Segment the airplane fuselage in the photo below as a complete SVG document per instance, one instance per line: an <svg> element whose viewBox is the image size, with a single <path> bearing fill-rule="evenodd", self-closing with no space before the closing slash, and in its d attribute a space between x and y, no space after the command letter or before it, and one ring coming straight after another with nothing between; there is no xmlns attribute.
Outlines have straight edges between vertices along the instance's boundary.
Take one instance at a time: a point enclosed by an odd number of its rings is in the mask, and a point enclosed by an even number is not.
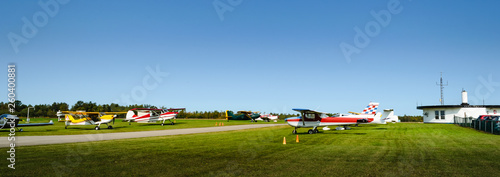
<svg viewBox="0 0 500 177"><path fill-rule="evenodd" d="M163 113L157 116L152 116L151 114L141 115L143 116L134 117L135 121L135 122L142 123L154 122L167 120L172 119L178 114L175 112L165 112L167 113Z"/></svg>
<svg viewBox="0 0 500 177"><path fill-rule="evenodd" d="M301 117L295 117L286 119L286 121L290 126L299 128L302 127L319 127L324 126L345 125L349 125L363 123L369 123L373 121L374 120L373 116L369 117L365 116L353 117L355 116L351 117L327 117L319 119L310 120L306 119L305 118L303 122Z"/></svg>

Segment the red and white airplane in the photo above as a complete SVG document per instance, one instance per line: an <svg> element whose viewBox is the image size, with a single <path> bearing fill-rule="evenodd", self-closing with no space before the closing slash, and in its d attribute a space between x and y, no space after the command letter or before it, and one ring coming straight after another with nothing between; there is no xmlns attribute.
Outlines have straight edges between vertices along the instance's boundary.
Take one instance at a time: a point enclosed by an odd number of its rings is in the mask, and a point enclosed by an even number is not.
<svg viewBox="0 0 500 177"><path fill-rule="evenodd" d="M178 113L177 110L184 110L184 108L167 109L167 110L162 109L140 108L135 108L128 111L126 117L125 121L128 121L130 126L130 122L147 123L155 123L158 121L162 121L161 125L164 126L166 120L168 120L172 126L175 123L170 120L174 119Z"/></svg>
<svg viewBox="0 0 500 177"><path fill-rule="evenodd" d="M279 117L274 115L268 114L261 114L259 118L255 119L256 121L258 120L262 121L269 122L272 120L277 120L278 118Z"/></svg>
<svg viewBox="0 0 500 177"><path fill-rule="evenodd" d="M367 107L363 112L356 115L341 115L333 117L328 117L325 113L313 110L307 109L292 109L301 113L301 116L297 117L288 118L284 120L291 126L295 128L292 133L296 134L298 128L307 127L313 127L308 132L309 134L318 133L317 127L325 127L324 130L329 130L328 126L333 125L344 126L344 128L348 129L347 125L358 124L376 123L381 124L385 124L388 117L394 110L384 110L383 114L377 112L377 110L379 103L370 103ZM343 130L338 128L337 128L337 130Z"/></svg>

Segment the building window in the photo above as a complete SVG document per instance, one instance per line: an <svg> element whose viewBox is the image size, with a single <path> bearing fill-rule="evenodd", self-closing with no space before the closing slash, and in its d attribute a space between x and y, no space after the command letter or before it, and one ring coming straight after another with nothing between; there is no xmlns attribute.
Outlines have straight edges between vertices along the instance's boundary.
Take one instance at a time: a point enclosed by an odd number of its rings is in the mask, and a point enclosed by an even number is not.
<svg viewBox="0 0 500 177"><path fill-rule="evenodd" d="M445 111L443 110L436 110L435 113L435 119L438 119L436 120L441 119L445 119Z"/></svg>

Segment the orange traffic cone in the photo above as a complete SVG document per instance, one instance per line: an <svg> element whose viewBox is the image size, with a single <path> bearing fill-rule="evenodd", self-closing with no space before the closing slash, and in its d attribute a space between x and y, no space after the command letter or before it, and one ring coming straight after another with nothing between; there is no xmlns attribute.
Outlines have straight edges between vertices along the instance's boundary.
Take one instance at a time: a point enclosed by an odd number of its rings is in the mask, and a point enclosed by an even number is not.
<svg viewBox="0 0 500 177"><path fill-rule="evenodd" d="M220 121L219 126L222 126L222 122L221 123Z"/></svg>
<svg viewBox="0 0 500 177"><path fill-rule="evenodd" d="M224 126L223 122L222 121L222 126Z"/></svg>
<svg viewBox="0 0 500 177"><path fill-rule="evenodd" d="M218 123L216 121L215 126L218 126Z"/></svg>
<svg viewBox="0 0 500 177"><path fill-rule="evenodd" d="M283 142L283 144L286 144L286 137L284 137Z"/></svg>
<svg viewBox="0 0 500 177"><path fill-rule="evenodd" d="M299 142L299 136L297 134L296 141L298 144Z"/></svg>

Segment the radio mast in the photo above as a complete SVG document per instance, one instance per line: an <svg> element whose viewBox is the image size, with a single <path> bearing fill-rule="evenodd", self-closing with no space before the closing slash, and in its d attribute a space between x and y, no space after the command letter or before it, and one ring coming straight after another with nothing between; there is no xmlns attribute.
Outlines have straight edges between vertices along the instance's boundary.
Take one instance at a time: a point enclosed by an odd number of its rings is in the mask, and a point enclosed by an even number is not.
<svg viewBox="0 0 500 177"><path fill-rule="evenodd" d="M445 84L443 84L442 72L441 71L441 76L439 85L438 83L435 84L440 86L440 90L441 96L440 101L441 105L444 105L444 99L443 92L444 86L448 86L448 82Z"/></svg>

